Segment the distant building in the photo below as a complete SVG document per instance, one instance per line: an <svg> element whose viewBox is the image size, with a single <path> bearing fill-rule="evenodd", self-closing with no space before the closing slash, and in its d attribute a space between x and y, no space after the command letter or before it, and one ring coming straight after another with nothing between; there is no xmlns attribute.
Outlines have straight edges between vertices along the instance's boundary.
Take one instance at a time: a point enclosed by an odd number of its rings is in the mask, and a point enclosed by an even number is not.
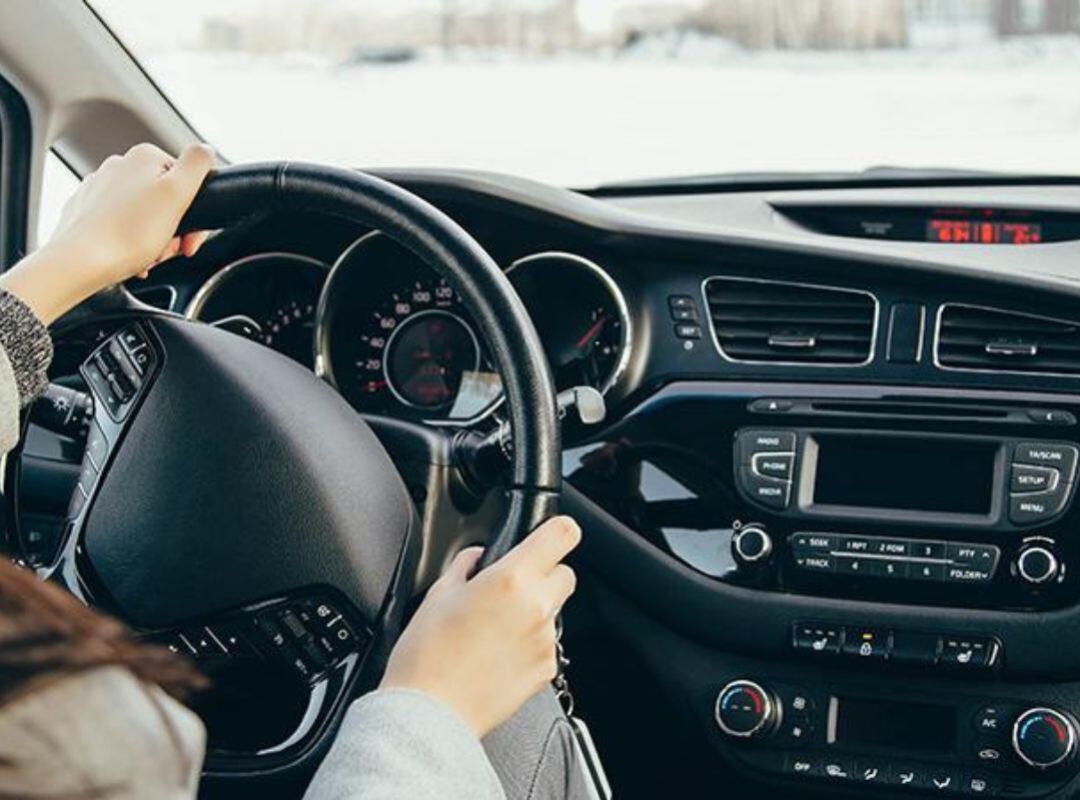
<svg viewBox="0 0 1080 800"><path fill-rule="evenodd" d="M1080 4L1075 0L998 0L995 16L996 29L1000 36L1051 35L1064 35L1080 33Z"/></svg>

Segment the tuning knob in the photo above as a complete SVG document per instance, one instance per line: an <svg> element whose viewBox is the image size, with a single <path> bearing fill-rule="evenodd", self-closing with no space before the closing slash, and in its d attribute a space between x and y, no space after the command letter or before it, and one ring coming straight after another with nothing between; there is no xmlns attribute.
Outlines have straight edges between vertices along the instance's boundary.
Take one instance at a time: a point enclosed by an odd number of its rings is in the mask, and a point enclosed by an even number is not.
<svg viewBox="0 0 1080 800"><path fill-rule="evenodd" d="M749 524L742 527L734 536L732 540L732 549L735 556L740 563L751 564L766 560L771 555L773 547L771 538L762 525L754 524Z"/></svg>
<svg viewBox="0 0 1080 800"><path fill-rule="evenodd" d="M1060 574L1061 565L1055 554L1048 547L1040 545L1031 545L1022 550L1016 558L1016 572L1022 580L1031 585L1038 585L1050 582Z"/></svg>
<svg viewBox="0 0 1080 800"><path fill-rule="evenodd" d="M1042 770L1061 765L1075 756L1077 735L1075 724L1070 718L1059 712L1048 708L1034 708L1023 712L1016 720L1013 726L1012 743L1015 752L1022 761L1032 767Z"/></svg>
<svg viewBox="0 0 1080 800"><path fill-rule="evenodd" d="M738 738L748 738L765 736L773 732L779 721L780 712L779 701L768 691L756 682L746 679L740 679L729 682L718 694L715 710L716 721L721 730L727 735Z"/></svg>

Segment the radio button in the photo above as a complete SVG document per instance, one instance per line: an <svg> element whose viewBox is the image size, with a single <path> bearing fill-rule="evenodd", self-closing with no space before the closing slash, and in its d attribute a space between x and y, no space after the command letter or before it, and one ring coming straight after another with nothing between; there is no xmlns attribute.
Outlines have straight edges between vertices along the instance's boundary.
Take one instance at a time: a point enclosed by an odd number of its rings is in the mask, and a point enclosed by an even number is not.
<svg viewBox="0 0 1080 800"><path fill-rule="evenodd" d="M973 584L987 583L992 580L993 572L973 567L953 565L946 568L945 580L950 583Z"/></svg>
<svg viewBox="0 0 1080 800"><path fill-rule="evenodd" d="M954 565L975 567L992 571L998 560L1000 552L996 546L960 543L949 543L946 549L946 558L952 561Z"/></svg>
<svg viewBox="0 0 1080 800"><path fill-rule="evenodd" d="M910 549L911 543L905 540L881 539L877 539L872 541L871 553L881 555L896 557L906 557L910 555Z"/></svg>
<svg viewBox="0 0 1080 800"><path fill-rule="evenodd" d="M839 537L828 534L806 533L795 533L790 537L791 546L796 554L802 554L808 552L820 552L827 553L832 551L837 545Z"/></svg>
<svg viewBox="0 0 1080 800"><path fill-rule="evenodd" d="M1020 464L1012 464L1010 490L1015 493L1043 491L1057 488L1060 478L1060 473L1056 468L1035 466Z"/></svg>
<svg viewBox="0 0 1080 800"><path fill-rule="evenodd" d="M776 430L744 430L737 433L736 448L736 453L739 465L750 465L754 455L760 453L795 453L796 435L794 431Z"/></svg>
<svg viewBox="0 0 1080 800"><path fill-rule="evenodd" d="M857 576L860 575L875 575L880 574L877 568L877 562L872 559L866 559L855 556L838 556L836 559L836 572L840 574Z"/></svg>
<svg viewBox="0 0 1080 800"><path fill-rule="evenodd" d="M1061 483L1056 489L1040 492L1011 495L1009 517L1014 524L1030 524L1044 521L1059 514L1064 508L1067 497L1066 486Z"/></svg>
<svg viewBox="0 0 1080 800"><path fill-rule="evenodd" d="M910 556L918 558L941 559L945 558L946 552L946 546L944 542L910 541Z"/></svg>
<svg viewBox="0 0 1080 800"><path fill-rule="evenodd" d="M794 455L790 453L786 454L776 454L760 452L751 455L751 469L759 476L790 480L793 472Z"/></svg>
<svg viewBox="0 0 1080 800"><path fill-rule="evenodd" d="M877 574L886 578L894 578L903 579L909 577L912 563L902 560L883 560L878 562L879 566Z"/></svg>
<svg viewBox="0 0 1080 800"><path fill-rule="evenodd" d="M1016 444L1013 461L1018 463L1057 468L1061 470L1064 481L1069 482L1073 480L1077 459L1077 448L1068 444L1045 442L1025 442Z"/></svg>
<svg viewBox="0 0 1080 800"><path fill-rule="evenodd" d="M837 549L844 552L856 554L869 554L872 550L872 540L863 537L853 536L844 536L839 539Z"/></svg>
<svg viewBox="0 0 1080 800"><path fill-rule="evenodd" d="M742 466L739 472L741 485L750 497L755 501L769 508L780 510L786 509L790 501L791 483L787 481L763 477L754 473L749 467Z"/></svg>
<svg viewBox="0 0 1080 800"><path fill-rule="evenodd" d="M796 555L794 559L795 565L799 568L807 571L818 572L834 572L836 569L836 562L833 556L829 554L807 554L803 555Z"/></svg>
<svg viewBox="0 0 1080 800"><path fill-rule="evenodd" d="M940 582L945 581L945 575L946 565L939 563L926 563L914 562L909 565L908 577L915 580L935 581Z"/></svg>

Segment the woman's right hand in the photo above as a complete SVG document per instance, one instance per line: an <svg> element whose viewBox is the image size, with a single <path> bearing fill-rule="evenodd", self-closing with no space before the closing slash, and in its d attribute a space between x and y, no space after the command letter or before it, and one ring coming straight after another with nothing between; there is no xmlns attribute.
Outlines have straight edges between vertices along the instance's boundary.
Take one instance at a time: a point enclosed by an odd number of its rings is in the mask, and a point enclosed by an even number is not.
<svg viewBox="0 0 1080 800"><path fill-rule="evenodd" d="M511 716L524 702L554 678L556 667L556 615L575 589L576 581L573 571L560 561L580 543L581 530L573 520L562 515L544 523L499 561L471 578L483 550L471 547L458 555L445 574L433 585L392 652L381 686L385 688L408 688L422 691L446 703L481 737Z"/></svg>

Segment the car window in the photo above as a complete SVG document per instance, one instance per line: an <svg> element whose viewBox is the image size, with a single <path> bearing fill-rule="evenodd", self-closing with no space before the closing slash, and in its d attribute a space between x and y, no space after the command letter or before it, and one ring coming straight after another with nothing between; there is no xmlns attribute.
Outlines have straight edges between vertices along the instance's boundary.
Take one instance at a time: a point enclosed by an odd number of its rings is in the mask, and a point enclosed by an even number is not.
<svg viewBox="0 0 1080 800"><path fill-rule="evenodd" d="M54 151L50 150L46 157L43 174L37 224L37 241L39 245L49 238L59 221L63 206L79 185L79 178L74 172Z"/></svg>

